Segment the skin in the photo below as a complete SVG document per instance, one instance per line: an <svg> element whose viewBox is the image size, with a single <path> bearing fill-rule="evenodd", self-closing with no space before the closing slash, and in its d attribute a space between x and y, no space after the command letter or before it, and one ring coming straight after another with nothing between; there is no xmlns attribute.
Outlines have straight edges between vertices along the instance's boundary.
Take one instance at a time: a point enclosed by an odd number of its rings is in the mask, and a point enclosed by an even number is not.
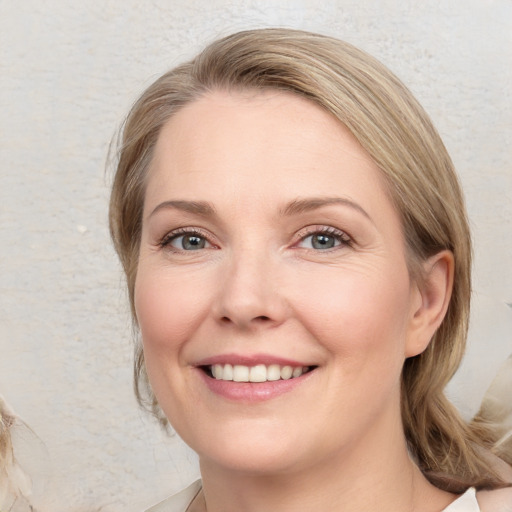
<svg viewBox="0 0 512 512"><path fill-rule="evenodd" d="M140 253L135 290L135 302L149 378L157 399L179 435L199 454L204 491L194 505L196 510L221 511L391 510L440 511L455 498L431 486L408 457L400 416L400 375L404 360L423 351L442 320L449 300L453 270L453 256L445 251L424 262L425 279L420 289L409 274L400 219L392 204L378 168L345 127L319 107L295 95L278 92L230 92L215 91L184 107L161 130L147 182ZM292 359L316 367L301 383L285 394L263 401L233 401L210 391L198 361L225 354L249 356L264 354ZM202 248L191 251L186 234L193 230ZM324 250L313 244L321 232L333 246Z"/></svg>

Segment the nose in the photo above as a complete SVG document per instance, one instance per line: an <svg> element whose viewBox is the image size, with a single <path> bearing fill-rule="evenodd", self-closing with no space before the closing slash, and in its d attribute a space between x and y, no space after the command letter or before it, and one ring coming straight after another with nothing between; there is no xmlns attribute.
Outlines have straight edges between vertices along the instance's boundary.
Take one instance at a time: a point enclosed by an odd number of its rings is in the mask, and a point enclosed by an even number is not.
<svg viewBox="0 0 512 512"><path fill-rule="evenodd" d="M274 327L280 324L285 320L288 309L281 284L282 280L279 270L279 264L264 254L258 254L233 255L226 264L216 301L213 307L214 314L218 321L224 325L246 330L268 327Z"/></svg>

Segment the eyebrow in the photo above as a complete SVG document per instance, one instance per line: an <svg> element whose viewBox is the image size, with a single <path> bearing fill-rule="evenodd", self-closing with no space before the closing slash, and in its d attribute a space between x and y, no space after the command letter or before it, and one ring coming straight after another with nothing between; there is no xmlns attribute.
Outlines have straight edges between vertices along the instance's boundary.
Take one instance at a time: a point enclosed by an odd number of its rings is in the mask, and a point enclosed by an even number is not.
<svg viewBox="0 0 512 512"><path fill-rule="evenodd" d="M215 215L215 210L210 203L203 201L170 200L161 203L155 207L148 217L149 218L151 217L159 211L166 209L174 209L197 215L206 217Z"/></svg>
<svg viewBox="0 0 512 512"><path fill-rule="evenodd" d="M338 197L315 197L313 198L297 199L287 204L285 208L281 211L284 216L289 216L303 213L319 209L326 206L337 205L347 206L357 211L373 222L370 216L362 206L350 199Z"/></svg>
<svg viewBox="0 0 512 512"><path fill-rule="evenodd" d="M284 216L291 216L316 210L326 206L335 205L347 206L359 212L368 219L373 222L369 214L357 203L348 198L334 197L312 197L314 198L297 199L290 202L279 213ZM161 210L170 209L175 209L200 216L207 217L216 215L215 209L212 204L205 201L169 200L161 203L155 207L148 217L149 218Z"/></svg>

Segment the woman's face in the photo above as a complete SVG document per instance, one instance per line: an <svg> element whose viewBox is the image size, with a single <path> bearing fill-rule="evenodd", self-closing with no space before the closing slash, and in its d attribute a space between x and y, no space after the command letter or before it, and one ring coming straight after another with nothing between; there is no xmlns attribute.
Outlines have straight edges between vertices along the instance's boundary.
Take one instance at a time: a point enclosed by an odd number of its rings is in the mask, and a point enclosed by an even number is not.
<svg viewBox="0 0 512 512"><path fill-rule="evenodd" d="M147 370L154 393L174 428L206 463L240 471L277 472L303 468L335 458L349 458L365 445L369 450L401 431L399 395L401 369L405 358L418 352L414 318L422 297L409 275L400 220L389 198L380 171L346 128L316 105L292 94L276 92L239 93L213 92L185 107L164 126L158 141L147 184L140 254L135 290L135 305L142 336Z"/></svg>

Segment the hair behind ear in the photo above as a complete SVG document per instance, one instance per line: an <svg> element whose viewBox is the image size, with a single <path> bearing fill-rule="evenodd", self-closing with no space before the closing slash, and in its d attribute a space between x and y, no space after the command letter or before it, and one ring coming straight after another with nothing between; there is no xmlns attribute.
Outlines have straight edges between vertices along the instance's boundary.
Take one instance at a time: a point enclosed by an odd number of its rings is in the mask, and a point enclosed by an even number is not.
<svg viewBox="0 0 512 512"><path fill-rule="evenodd" d="M461 493L471 486L481 489L494 489L512 484L509 469L505 461L510 463L510 454L504 449L500 451L499 432L492 423L498 423L485 405L469 426L463 419L455 407L448 401L443 392L448 379L447 375L439 370L439 358L452 359L452 364L460 359L461 354L457 353L456 346L436 335L448 310L451 298L455 269L452 251L444 250L425 260L423 271L416 281L420 298L413 316L407 357L402 376L402 416L406 435L410 449L427 478L438 487L451 492ZM491 387L491 393L499 395L499 390ZM501 432L503 445L507 433ZM493 457L492 452L502 458Z"/></svg>

